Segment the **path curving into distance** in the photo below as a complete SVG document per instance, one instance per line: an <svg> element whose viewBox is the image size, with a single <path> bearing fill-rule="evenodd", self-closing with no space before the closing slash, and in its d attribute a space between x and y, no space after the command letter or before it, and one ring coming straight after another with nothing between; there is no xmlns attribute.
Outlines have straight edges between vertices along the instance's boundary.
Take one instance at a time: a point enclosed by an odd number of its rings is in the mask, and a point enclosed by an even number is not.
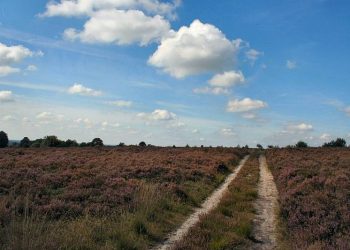
<svg viewBox="0 0 350 250"><path fill-rule="evenodd" d="M230 184L234 180L245 163L248 160L249 156L246 156L240 163L238 167L225 179L224 183L213 192L204 202L200 207L196 209L178 229L169 235L167 240L163 244L159 245L154 248L156 250L169 250L173 248L175 244L182 240L187 234L191 228L199 222L201 216L207 214L211 211L216 208L224 195L227 191Z"/></svg>
<svg viewBox="0 0 350 250"><path fill-rule="evenodd" d="M258 198L256 202L255 206L257 213L256 218L254 222L254 228L253 233L254 237L258 243L254 245L253 249L271 250L277 248L277 218L279 209L278 200L278 192L274 181L273 176L269 169L267 165L265 156L261 155L259 159L260 175L259 183L258 188Z"/></svg>

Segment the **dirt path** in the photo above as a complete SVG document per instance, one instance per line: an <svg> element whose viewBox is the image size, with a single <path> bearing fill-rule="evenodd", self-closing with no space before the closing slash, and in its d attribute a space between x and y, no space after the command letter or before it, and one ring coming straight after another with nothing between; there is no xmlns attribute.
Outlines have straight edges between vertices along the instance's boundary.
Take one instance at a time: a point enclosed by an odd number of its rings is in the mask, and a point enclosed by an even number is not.
<svg viewBox="0 0 350 250"><path fill-rule="evenodd" d="M167 250L172 249L175 244L183 239L191 228L200 221L201 216L208 213L215 208L216 208L225 193L228 189L229 184L234 180L241 169L249 157L250 156L246 156L240 163L233 173L228 176L223 184L210 195L205 201L200 208L197 208L188 218L181 226L181 227L174 232L169 235L167 240L162 244L153 249L160 250Z"/></svg>
<svg viewBox="0 0 350 250"><path fill-rule="evenodd" d="M278 202L278 192L272 175L267 165L265 156L260 156L259 160L260 166L260 177L258 189L258 199L255 207L258 213L256 218L254 222L255 225L254 230L254 237L259 243L254 245L253 249L277 249L276 241L277 235L276 228L277 224Z"/></svg>

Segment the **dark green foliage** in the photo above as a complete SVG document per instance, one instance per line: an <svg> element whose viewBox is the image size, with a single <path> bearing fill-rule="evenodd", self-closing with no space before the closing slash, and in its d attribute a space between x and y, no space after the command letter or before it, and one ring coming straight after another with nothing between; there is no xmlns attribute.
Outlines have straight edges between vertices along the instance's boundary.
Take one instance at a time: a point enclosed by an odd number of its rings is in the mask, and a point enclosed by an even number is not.
<svg viewBox="0 0 350 250"><path fill-rule="evenodd" d="M257 144L257 148L259 149L263 149L263 146L261 144Z"/></svg>
<svg viewBox="0 0 350 250"><path fill-rule="evenodd" d="M104 146L103 141L102 139L98 138L94 138L91 143L91 146L95 146L93 147L98 146Z"/></svg>
<svg viewBox="0 0 350 250"><path fill-rule="evenodd" d="M146 147L147 146L145 142L143 141L142 140L139 144L140 147Z"/></svg>
<svg viewBox="0 0 350 250"><path fill-rule="evenodd" d="M25 148L27 148L31 146L31 142L29 138L28 137L24 137L20 142L19 146Z"/></svg>
<svg viewBox="0 0 350 250"><path fill-rule="evenodd" d="M7 147L9 142L7 134L3 131L0 131L0 148L4 148Z"/></svg>
<svg viewBox="0 0 350 250"><path fill-rule="evenodd" d="M331 140L333 141L324 144L323 147L346 147L346 141L342 138L338 138L335 140Z"/></svg>
<svg viewBox="0 0 350 250"><path fill-rule="evenodd" d="M308 147L307 143L303 142L305 141L300 141L294 146L297 148L307 148Z"/></svg>

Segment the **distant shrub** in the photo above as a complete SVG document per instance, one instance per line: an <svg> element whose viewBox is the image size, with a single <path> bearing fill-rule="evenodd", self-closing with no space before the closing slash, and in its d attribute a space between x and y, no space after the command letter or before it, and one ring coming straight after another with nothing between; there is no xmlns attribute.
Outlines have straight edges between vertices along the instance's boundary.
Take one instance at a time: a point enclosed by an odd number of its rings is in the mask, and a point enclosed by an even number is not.
<svg viewBox="0 0 350 250"><path fill-rule="evenodd" d="M103 141L102 139L98 138L94 138L91 142L91 146L95 147L96 146L104 146Z"/></svg>
<svg viewBox="0 0 350 250"><path fill-rule="evenodd" d="M124 147L125 145L125 143L121 142L117 145L120 147Z"/></svg>
<svg viewBox="0 0 350 250"><path fill-rule="evenodd" d="M295 147L298 148L307 148L308 147L307 143L304 142L304 141L300 141L296 143Z"/></svg>
<svg viewBox="0 0 350 250"><path fill-rule="evenodd" d="M342 138L338 138L335 140L331 140L333 141L324 144L323 147L346 147L346 141Z"/></svg>
<svg viewBox="0 0 350 250"><path fill-rule="evenodd" d="M23 148L27 148L31 146L31 142L29 138L28 137L24 137L20 142L19 146Z"/></svg>
<svg viewBox="0 0 350 250"><path fill-rule="evenodd" d="M56 137L58 136L51 135L53 136L48 136L44 137L44 138L41 143L40 146L41 147L56 147L58 146L63 142L61 141Z"/></svg>
<svg viewBox="0 0 350 250"><path fill-rule="evenodd" d="M80 145L74 140L71 140L69 139L65 141L64 146L67 147L76 147Z"/></svg>
<svg viewBox="0 0 350 250"><path fill-rule="evenodd" d="M263 146L261 144L257 144L256 147L259 149L263 149Z"/></svg>
<svg viewBox="0 0 350 250"><path fill-rule="evenodd" d="M4 131L0 131L0 148L3 148L8 147L9 140L7 135Z"/></svg>
<svg viewBox="0 0 350 250"><path fill-rule="evenodd" d="M140 147L146 147L148 145L143 141L142 140L139 144Z"/></svg>

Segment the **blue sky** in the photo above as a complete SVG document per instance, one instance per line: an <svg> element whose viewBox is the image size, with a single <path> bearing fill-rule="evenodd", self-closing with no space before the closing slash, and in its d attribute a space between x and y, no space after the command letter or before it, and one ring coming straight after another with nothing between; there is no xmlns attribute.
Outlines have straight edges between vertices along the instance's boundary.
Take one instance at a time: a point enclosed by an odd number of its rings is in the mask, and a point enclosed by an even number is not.
<svg viewBox="0 0 350 250"><path fill-rule="evenodd" d="M344 1L311 0L307 1L222 1L216 4L212 1L108 0L73 0L47 1L2 0L0 6L0 130L6 131L11 139L20 139L27 136L33 139L54 134L64 139L71 138L80 141L89 141L95 137L101 137L108 145L122 142L135 144L142 140L156 145L253 145L257 143L283 145L294 143L301 138L314 146L337 137L343 137L350 140L350 102L348 96L350 92L349 49L350 31L350 2Z"/></svg>

